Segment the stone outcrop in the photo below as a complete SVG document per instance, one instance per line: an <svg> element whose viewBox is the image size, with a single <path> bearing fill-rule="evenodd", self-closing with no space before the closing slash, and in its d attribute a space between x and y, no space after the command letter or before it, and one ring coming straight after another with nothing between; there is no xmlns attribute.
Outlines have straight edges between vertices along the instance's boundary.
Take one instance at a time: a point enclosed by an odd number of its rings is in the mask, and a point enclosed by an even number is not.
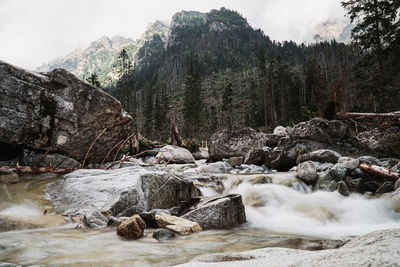
<svg viewBox="0 0 400 267"><path fill-rule="evenodd" d="M233 131L223 130L216 133L212 135L209 141L209 161L219 161L223 159L228 159L232 157L237 157L242 156L244 160L244 163L247 163L249 159L254 159L254 154L263 151L264 141L263 134L254 130L250 128L244 128L237 131Z"/></svg>
<svg viewBox="0 0 400 267"><path fill-rule="evenodd" d="M185 179L166 171L161 171L154 168L145 168L137 166L111 170L79 170L66 175L49 184L46 189L46 197L53 202L57 211L67 214L78 215L83 215L90 211L96 211L111 210L114 216L129 216L154 209L167 209L177 205L181 200L187 200L200 195L200 191L194 186L193 182Z"/></svg>
<svg viewBox="0 0 400 267"><path fill-rule="evenodd" d="M237 194L232 194L228 195L224 195L216 197L209 199L205 199L201 201L193 207L192 207L190 211L181 217L192 221L198 222L204 230L211 229L220 229L227 228L238 225L242 223L246 222L245 208L243 204L241 195Z"/></svg>
<svg viewBox="0 0 400 267"><path fill-rule="evenodd" d="M70 73L62 69L57 69L45 74L40 74L20 69L0 60L0 139L2 143L44 151L51 147L51 151L65 155L72 153L71 157L79 160L83 159L91 144L104 128L108 129L99 137L90 154L89 162L99 163L116 143L127 138L132 131L132 118L123 110L120 102L102 90L91 86L81 81Z"/></svg>
<svg viewBox="0 0 400 267"><path fill-rule="evenodd" d="M117 234L127 239L131 240L135 240L143 236L143 232L146 227L146 225L142 218L138 215L136 214L134 215L128 219L123 221L122 222L117 228Z"/></svg>
<svg viewBox="0 0 400 267"><path fill-rule="evenodd" d="M156 156L156 158L158 158L163 161L167 162L180 164L189 163L194 163L195 159L190 152L190 151L185 148L177 146L172 145L168 145L161 148L161 150L166 152L159 152Z"/></svg>

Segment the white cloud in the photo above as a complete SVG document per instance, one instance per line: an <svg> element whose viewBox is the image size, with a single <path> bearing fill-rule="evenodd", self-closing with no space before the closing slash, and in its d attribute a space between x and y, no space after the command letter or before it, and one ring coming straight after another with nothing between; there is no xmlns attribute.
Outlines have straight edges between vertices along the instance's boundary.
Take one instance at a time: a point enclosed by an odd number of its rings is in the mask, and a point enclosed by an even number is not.
<svg viewBox="0 0 400 267"><path fill-rule="evenodd" d="M256 28L260 28L273 39L282 40L291 39L300 42L318 23L331 18L342 18L343 14L339 0L207 0L198 1L178 0L157 0L139 1L117 0L0 0L0 59L22 67L33 69L39 65L52 59L67 54L77 47L95 40L104 35L108 36L121 35L128 37L137 38L142 34L148 23L158 19L168 21L174 13L183 10L197 10L205 12L223 6L237 11L247 18L250 24Z"/></svg>

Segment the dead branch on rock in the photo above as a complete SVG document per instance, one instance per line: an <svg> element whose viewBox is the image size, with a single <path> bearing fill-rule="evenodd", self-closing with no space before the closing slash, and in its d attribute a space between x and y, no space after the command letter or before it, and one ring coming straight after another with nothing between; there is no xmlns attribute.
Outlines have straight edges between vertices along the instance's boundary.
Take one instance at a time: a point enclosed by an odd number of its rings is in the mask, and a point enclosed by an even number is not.
<svg viewBox="0 0 400 267"><path fill-rule="evenodd" d="M41 162L53 148L51 147L49 147L46 151L40 158L36 164L36 166L39 166Z"/></svg>
<svg viewBox="0 0 400 267"><path fill-rule="evenodd" d="M363 163L358 167L362 170L373 175L380 177L386 180L396 181L396 180L400 178L400 173L398 173L386 168L374 165L369 165L365 163Z"/></svg>
<svg viewBox="0 0 400 267"><path fill-rule="evenodd" d="M108 128L104 128L102 132L98 135L97 136L91 144L83 160L82 165L82 169L85 166L86 160L91 150L96 142L99 138L107 129Z"/></svg>
<svg viewBox="0 0 400 267"><path fill-rule="evenodd" d="M101 162L99 166L99 168L100 170L102 166L105 162L108 157L115 148L123 142L123 140L120 141L113 146L108 152Z"/></svg>

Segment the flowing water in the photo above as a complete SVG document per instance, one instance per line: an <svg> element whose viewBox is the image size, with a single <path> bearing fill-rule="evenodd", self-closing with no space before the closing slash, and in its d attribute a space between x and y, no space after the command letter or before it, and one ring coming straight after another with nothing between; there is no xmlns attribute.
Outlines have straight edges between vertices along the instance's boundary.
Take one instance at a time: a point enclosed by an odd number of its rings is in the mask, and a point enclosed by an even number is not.
<svg viewBox="0 0 400 267"><path fill-rule="evenodd" d="M234 252L266 247L285 247L315 250L324 248L320 243L325 239L344 239L376 230L400 227L400 214L395 212L400 203L382 199L368 199L360 195L352 195L346 198L335 192L312 192L307 186L296 179L291 172L266 175L224 175L225 192L241 193L246 209L247 223L229 230L211 230L185 236L181 236L161 244L151 237L153 230L146 230L144 238L134 241L126 241L117 236L113 228L95 231L83 229L74 229L75 223L66 224L62 217L51 213L53 209L52 204L45 199L43 191L46 184L54 179L29 180L13 185L0 185L0 225L2 219L10 220L26 228L42 227L38 229L11 231L0 233L0 261L12 262L24 265L34 264L84 266L92 265L157 266L173 265L189 261L197 255L220 252ZM203 194L212 195L218 194L210 188L202 188ZM261 183L268 178L271 183ZM48 211L47 215L42 214L44 210Z"/></svg>

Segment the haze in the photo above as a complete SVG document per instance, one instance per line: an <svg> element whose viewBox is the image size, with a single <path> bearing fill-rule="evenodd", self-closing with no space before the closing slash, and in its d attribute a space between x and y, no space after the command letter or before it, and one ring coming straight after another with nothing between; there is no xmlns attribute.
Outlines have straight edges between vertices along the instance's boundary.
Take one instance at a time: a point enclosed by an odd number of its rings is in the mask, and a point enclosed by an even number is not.
<svg viewBox="0 0 400 267"><path fill-rule="evenodd" d="M280 41L285 40L304 41L317 24L329 19L338 20L343 19L344 13L339 0L249 0L245 1L235 0L206 0L198 1L176 0L163 1L159 0L139 1L115 0L0 0L0 59L24 68L34 69L41 64L57 57L64 56L79 46L84 46L104 35L108 36L121 35L126 37L137 38L143 33L147 25L156 20L170 21L173 14L182 10L194 10L206 12L212 9L218 9L223 6L237 11L247 18L250 24L256 28L260 28L272 39Z"/></svg>

